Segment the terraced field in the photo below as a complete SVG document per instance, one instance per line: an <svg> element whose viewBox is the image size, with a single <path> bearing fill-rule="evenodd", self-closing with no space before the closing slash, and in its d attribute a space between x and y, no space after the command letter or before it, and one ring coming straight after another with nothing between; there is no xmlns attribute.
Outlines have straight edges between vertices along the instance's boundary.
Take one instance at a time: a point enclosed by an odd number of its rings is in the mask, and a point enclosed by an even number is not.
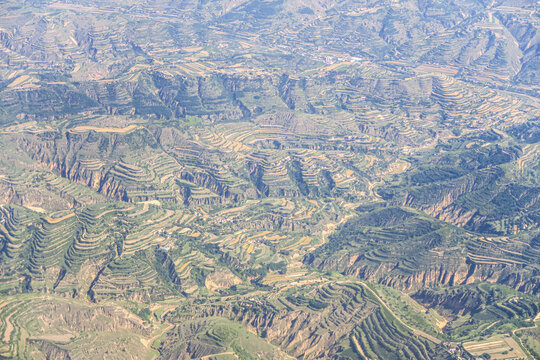
<svg viewBox="0 0 540 360"><path fill-rule="evenodd" d="M540 117L538 78L538 5L529 1L420 1L284 0L186 1L94 0L21 2L6 0L0 6L0 358L53 359L415 359L536 358L540 351L538 325L540 278Z"/></svg>
<svg viewBox="0 0 540 360"><path fill-rule="evenodd" d="M485 354L489 354L492 358L496 359L501 358L523 358L527 356L521 349L516 341L511 338L504 338L502 339L492 338L482 342L472 342L464 344L464 348L474 356L479 356Z"/></svg>

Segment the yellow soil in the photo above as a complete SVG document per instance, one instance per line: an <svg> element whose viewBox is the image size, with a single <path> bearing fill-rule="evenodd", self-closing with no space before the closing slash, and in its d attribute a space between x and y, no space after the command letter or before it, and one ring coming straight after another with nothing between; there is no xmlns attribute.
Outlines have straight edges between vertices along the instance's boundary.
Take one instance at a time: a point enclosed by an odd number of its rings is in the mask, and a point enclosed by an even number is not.
<svg viewBox="0 0 540 360"><path fill-rule="evenodd" d="M297 248L298 248L301 246L309 244L311 242L311 238L308 236L304 236L306 237L303 237L295 243L283 249L284 250L291 250Z"/></svg>
<svg viewBox="0 0 540 360"><path fill-rule="evenodd" d="M16 125L13 125L5 128L4 131L8 132L19 131L23 129L29 128L33 127L37 125L37 122L35 121L29 121L31 122L27 122Z"/></svg>
<svg viewBox="0 0 540 360"><path fill-rule="evenodd" d="M132 66L129 72L132 72L143 69L147 69L151 67L150 65L146 64L137 64L133 66Z"/></svg>
<svg viewBox="0 0 540 360"><path fill-rule="evenodd" d="M168 174L164 176L160 179L160 183L162 184L166 181L172 177L174 177L174 174Z"/></svg>
<svg viewBox="0 0 540 360"><path fill-rule="evenodd" d="M38 337L36 337L37 339L49 341L54 342L64 342L64 343L68 342L73 338L73 334L45 334L47 335L42 335Z"/></svg>
<svg viewBox="0 0 540 360"><path fill-rule="evenodd" d="M240 234L228 245L230 246L234 245L239 242L243 235L244 234Z"/></svg>
<svg viewBox="0 0 540 360"><path fill-rule="evenodd" d="M135 130L141 129L144 127L137 125L130 125L124 128L106 127L84 126L78 126L69 130L72 132L82 132L95 131L99 133L127 133L131 132Z"/></svg>
<svg viewBox="0 0 540 360"><path fill-rule="evenodd" d="M280 293L281 293L286 291L294 287L290 285L289 285L287 286L286 286L282 288L277 292Z"/></svg>
<svg viewBox="0 0 540 360"><path fill-rule="evenodd" d="M8 87L9 88L15 87L20 85L32 79L32 80L36 80L33 78L32 78L28 75L22 75L9 84Z"/></svg>
<svg viewBox="0 0 540 360"><path fill-rule="evenodd" d="M129 82L133 82L137 81L140 77L141 73L140 72L138 73L133 74L126 80Z"/></svg>
<svg viewBox="0 0 540 360"><path fill-rule="evenodd" d="M46 210L40 207L34 206L25 205L25 207L36 212L42 213L46 213Z"/></svg>
<svg viewBox="0 0 540 360"><path fill-rule="evenodd" d="M295 218L294 220L298 221L301 220L305 220L311 218L313 213L316 210L314 209L310 209L307 214L308 215L302 216L304 217Z"/></svg>
<svg viewBox="0 0 540 360"><path fill-rule="evenodd" d="M158 200L149 200L147 201L137 202L138 204L151 205L161 206L162 205L160 201Z"/></svg>
<svg viewBox="0 0 540 360"><path fill-rule="evenodd" d="M504 263L512 265L513 264L522 264L524 263L516 260L509 259L493 257L474 254L472 253L468 253L469 258L473 261L477 263L484 263L489 264L500 263Z"/></svg>
<svg viewBox="0 0 540 360"><path fill-rule="evenodd" d="M320 70L326 71L330 71L339 67L343 65L349 65L353 63L351 62L341 62L339 63L333 64L323 68Z"/></svg>
<svg viewBox="0 0 540 360"><path fill-rule="evenodd" d="M417 66L416 71L420 73L425 73L444 74L452 76L456 75L459 69L457 67L447 66L437 66L425 65L424 63L424 65Z"/></svg>
<svg viewBox="0 0 540 360"><path fill-rule="evenodd" d="M3 342L9 344L10 342L11 333L13 332L14 328L11 322L10 323L10 319L13 314L11 313L4 319L6 324L6 327L4 333Z"/></svg>
<svg viewBox="0 0 540 360"><path fill-rule="evenodd" d="M180 49L186 52L192 53L197 52L203 49L203 47L185 47Z"/></svg>
<svg viewBox="0 0 540 360"><path fill-rule="evenodd" d="M390 165L388 170L390 174L400 174L404 172L410 167L410 163L403 161L400 160Z"/></svg>
<svg viewBox="0 0 540 360"><path fill-rule="evenodd" d="M376 158L374 156L370 155L366 155L366 159L369 161L369 165L370 167L373 166Z"/></svg>
<svg viewBox="0 0 540 360"><path fill-rule="evenodd" d="M268 240L272 242L279 242L277 241L285 238L287 237L284 235L272 235L274 236L267 237L266 240Z"/></svg>
<svg viewBox="0 0 540 360"><path fill-rule="evenodd" d="M281 281L290 281L294 280L292 277L284 275L276 274L268 274L263 280L263 284L269 285L270 284Z"/></svg>
<svg viewBox="0 0 540 360"><path fill-rule="evenodd" d="M441 320L435 319L436 323L437 326L442 330L447 325L448 321L448 320L444 319L446 320Z"/></svg>
<svg viewBox="0 0 540 360"><path fill-rule="evenodd" d="M166 230L166 233L171 234L180 229L180 227L178 226L174 226L173 228Z"/></svg>
<svg viewBox="0 0 540 360"><path fill-rule="evenodd" d="M244 49L248 49L248 48L252 47L252 45L246 42L242 41L239 42L239 43Z"/></svg>
<svg viewBox="0 0 540 360"><path fill-rule="evenodd" d="M178 274L182 274L185 269L191 264L191 261L188 261L188 262L182 265L177 271Z"/></svg>
<svg viewBox="0 0 540 360"><path fill-rule="evenodd" d="M369 359L365 354L357 339L353 334L352 337L352 338L355 349L361 354L363 358Z"/></svg>
<svg viewBox="0 0 540 360"><path fill-rule="evenodd" d="M69 214L59 218L52 218L49 216L45 217L45 221L46 221L51 224L55 224L70 218L76 215L74 213L70 213L72 214Z"/></svg>
<svg viewBox="0 0 540 360"><path fill-rule="evenodd" d="M225 210L224 210L219 214L222 215L227 214L244 210L246 207L246 205L242 205L244 206L241 206Z"/></svg>
<svg viewBox="0 0 540 360"><path fill-rule="evenodd" d="M172 324L167 325L169 326L163 327L163 330L159 331L156 335L149 339L140 338L140 340L143 345L150 350L152 345L154 341L170 330L174 328L174 325Z"/></svg>
<svg viewBox="0 0 540 360"><path fill-rule="evenodd" d="M496 128L492 128L493 131L502 136L505 138L508 138L509 136L509 135L502 131Z"/></svg>
<svg viewBox="0 0 540 360"><path fill-rule="evenodd" d="M267 235L271 233L271 231L264 231L260 233L247 238L246 240L250 240L263 236Z"/></svg>

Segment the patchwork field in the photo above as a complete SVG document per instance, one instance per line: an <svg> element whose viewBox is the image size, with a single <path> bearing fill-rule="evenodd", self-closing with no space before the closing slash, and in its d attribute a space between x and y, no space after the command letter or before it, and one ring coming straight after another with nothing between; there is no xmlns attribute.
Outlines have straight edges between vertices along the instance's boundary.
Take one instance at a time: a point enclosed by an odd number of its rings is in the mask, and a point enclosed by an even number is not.
<svg viewBox="0 0 540 360"><path fill-rule="evenodd" d="M512 337L498 338L494 337L481 342L472 342L464 343L463 347L474 356L481 356L485 354L490 355L492 359L515 359L526 358L527 356L523 351L518 344Z"/></svg>
<svg viewBox="0 0 540 360"><path fill-rule="evenodd" d="M537 3L517 0L393 1L312 0L156 1L125 0L27 1L5 0L0 6L0 359L385 359L537 359L540 352L538 318L540 310L540 122Z"/></svg>

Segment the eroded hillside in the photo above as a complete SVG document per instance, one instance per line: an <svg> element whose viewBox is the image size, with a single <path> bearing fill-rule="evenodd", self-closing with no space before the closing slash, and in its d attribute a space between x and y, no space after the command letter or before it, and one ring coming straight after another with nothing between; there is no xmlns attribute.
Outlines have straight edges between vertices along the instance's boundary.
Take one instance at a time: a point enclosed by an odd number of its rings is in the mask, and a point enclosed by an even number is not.
<svg viewBox="0 0 540 360"><path fill-rule="evenodd" d="M538 78L538 5L520 0L336 1L264 0L212 1L40 1L0 3L0 358L53 359L293 359L473 359L486 354L498 359L537 358L540 351L538 327L540 275L540 116Z"/></svg>

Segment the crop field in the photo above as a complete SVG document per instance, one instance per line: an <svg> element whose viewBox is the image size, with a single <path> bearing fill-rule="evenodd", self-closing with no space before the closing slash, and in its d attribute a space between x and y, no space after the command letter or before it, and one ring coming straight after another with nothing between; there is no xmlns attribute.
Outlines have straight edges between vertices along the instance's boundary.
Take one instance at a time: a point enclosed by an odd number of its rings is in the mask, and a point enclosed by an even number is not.
<svg viewBox="0 0 540 360"><path fill-rule="evenodd" d="M512 337L505 337L501 338L495 337L479 342L468 342L463 344L464 348L474 356L480 356L484 354L489 354L492 359L518 359L527 357L518 344Z"/></svg>
<svg viewBox="0 0 540 360"><path fill-rule="evenodd" d="M385 359L534 359L539 352L540 171L537 4L525 1L391 1L360 4L356 1L204 1L78 0L76 4L5 0L0 7L0 358L29 359Z"/></svg>
<svg viewBox="0 0 540 360"><path fill-rule="evenodd" d="M124 128L106 127L83 126L78 126L71 129L70 130L74 132L83 132L94 131L100 133L118 133L123 134L131 132L138 129L141 129L141 127L136 125L130 125Z"/></svg>

